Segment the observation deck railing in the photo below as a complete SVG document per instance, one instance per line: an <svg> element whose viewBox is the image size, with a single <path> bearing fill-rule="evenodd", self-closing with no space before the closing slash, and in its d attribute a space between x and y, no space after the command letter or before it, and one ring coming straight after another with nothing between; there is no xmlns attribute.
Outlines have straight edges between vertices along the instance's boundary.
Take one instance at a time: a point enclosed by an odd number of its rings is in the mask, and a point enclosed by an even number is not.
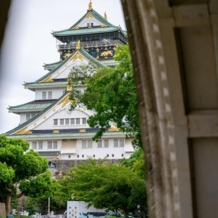
<svg viewBox="0 0 218 218"><path fill-rule="evenodd" d="M81 42L81 47L86 48L93 47L97 47L95 48L99 47L104 46L104 47L107 46L118 46L120 44L124 44L119 40L111 40L107 41L95 41ZM58 50L75 49L77 45L77 42L71 42L73 43L59 44L58 46Z"/></svg>

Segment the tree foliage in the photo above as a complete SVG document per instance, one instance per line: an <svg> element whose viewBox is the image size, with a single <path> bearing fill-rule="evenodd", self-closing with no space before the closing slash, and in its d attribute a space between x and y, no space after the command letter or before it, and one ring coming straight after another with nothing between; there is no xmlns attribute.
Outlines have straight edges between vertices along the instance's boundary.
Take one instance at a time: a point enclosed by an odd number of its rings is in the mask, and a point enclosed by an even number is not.
<svg viewBox="0 0 218 218"><path fill-rule="evenodd" d="M134 145L141 146L141 138L139 124L139 116L137 106L136 89L134 81L132 66L128 45L120 45L117 49L114 59L118 62L118 65L113 68L107 68L107 67L99 69L93 65L87 65L84 77L81 69L78 67L72 69L68 79L73 87L73 91L71 93L70 99L73 100L72 109L81 104L85 105L90 110L94 111L96 113L88 118L88 124L92 127L98 128L100 129L95 136L93 140L98 140L107 129L111 127L111 125L116 124L119 129L127 133L127 136L135 138ZM76 87L80 78L86 87L85 93L80 92Z"/></svg>
<svg viewBox="0 0 218 218"><path fill-rule="evenodd" d="M0 202L6 202L6 208L8 214L11 209L11 201L12 197L20 197L23 195L30 196L34 197L42 195L49 195L51 192L51 187L55 187L54 186L55 181L51 180L50 172L47 171L48 165L48 161L40 156L37 151L36 153L32 150L28 150L29 146L28 142L21 139L8 138L4 135L0 135L0 185L1 189L0 194Z"/></svg>
<svg viewBox="0 0 218 218"><path fill-rule="evenodd" d="M75 200L88 202L89 206L92 205L97 208L104 208L111 211L121 211L125 217L131 212L136 213L139 204L142 212L146 213L146 196L145 179L140 178L133 170L122 165L112 164L108 164L103 160L97 160L89 159L89 163L82 163L76 167L72 167L64 179L60 181L63 193L67 193L69 199L72 194L73 194Z"/></svg>

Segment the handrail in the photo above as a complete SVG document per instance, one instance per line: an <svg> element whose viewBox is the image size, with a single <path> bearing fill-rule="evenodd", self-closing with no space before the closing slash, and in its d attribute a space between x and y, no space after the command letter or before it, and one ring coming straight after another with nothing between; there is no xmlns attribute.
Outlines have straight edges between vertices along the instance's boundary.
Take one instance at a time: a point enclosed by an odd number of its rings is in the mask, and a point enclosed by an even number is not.
<svg viewBox="0 0 218 218"><path fill-rule="evenodd" d="M107 46L115 46L123 43L119 40L111 40L109 41L97 41L81 42L81 47L86 48L90 47L94 47L98 48L96 47ZM77 44L77 42L72 42L74 43L63 44L59 44L58 47L59 50L70 49L75 49Z"/></svg>

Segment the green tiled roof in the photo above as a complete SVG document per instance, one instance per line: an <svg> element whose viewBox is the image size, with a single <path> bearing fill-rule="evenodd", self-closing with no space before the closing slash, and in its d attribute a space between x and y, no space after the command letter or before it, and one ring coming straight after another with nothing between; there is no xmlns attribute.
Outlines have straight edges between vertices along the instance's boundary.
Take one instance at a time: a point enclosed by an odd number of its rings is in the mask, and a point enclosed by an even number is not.
<svg viewBox="0 0 218 218"><path fill-rule="evenodd" d="M9 111L15 113L19 114L25 112L39 112L43 110L52 104L55 100L39 101L35 100L37 101L32 101L27 103L15 106L11 106L9 109Z"/></svg>
<svg viewBox="0 0 218 218"><path fill-rule="evenodd" d="M57 139L62 138L60 139L77 138L91 138L96 134L94 133L61 133L57 134L35 134L23 135L19 135L7 136L10 138L21 138L30 140L39 139ZM103 134L103 138L106 137L125 137L125 133L121 132L106 132Z"/></svg>
<svg viewBox="0 0 218 218"><path fill-rule="evenodd" d="M100 27L98 28L92 28L84 29L70 30L70 29L57 32L53 33L54 36L65 36L78 35L89 34L100 33L113 32L119 30L119 27Z"/></svg>
<svg viewBox="0 0 218 218"><path fill-rule="evenodd" d="M63 33L63 34L68 31L72 33L76 31L79 31L77 30L73 30L73 28L77 26L87 15L89 13L91 13L94 17L107 26L106 28L109 27L112 27L117 28L116 26L108 22L106 19L93 9L89 11L88 11L72 26L68 29L63 30L59 31L54 31L52 34L55 36L62 36L59 34ZM85 30L81 32L77 32L76 34L87 34L89 31L91 34L90 30L96 29L94 28L89 28L91 29L79 29L81 30ZM105 29L105 28L96 28L97 29ZM73 34L72 34L70 35L75 35Z"/></svg>
<svg viewBox="0 0 218 218"><path fill-rule="evenodd" d="M59 63L61 64L57 65L58 66L40 78L33 83L37 83L41 81L49 76L55 71L58 69L68 61L75 53L75 52L80 51L83 55L96 64L100 67L108 67L96 59L87 52L86 53L85 49L81 48L80 50L77 50L71 54L71 55L61 62Z"/></svg>
<svg viewBox="0 0 218 218"><path fill-rule="evenodd" d="M66 88L68 84L68 82L66 81L59 82L57 81L58 82L54 82L40 83L27 83L25 84L25 88L27 88L31 90L41 89L48 88Z"/></svg>
<svg viewBox="0 0 218 218"><path fill-rule="evenodd" d="M68 94L69 93L66 93L59 98L60 99L54 100L54 102L52 104L40 112L32 118L28 120L20 125L19 125L13 129L5 133L6 135L10 135L14 133L15 132L16 132L24 127L39 117L48 110L56 104L56 102L63 98L64 96Z"/></svg>
<svg viewBox="0 0 218 218"><path fill-rule="evenodd" d="M44 64L43 66L45 69L50 71L51 70L58 66L60 63L60 61L59 61L57 62L56 62L48 64Z"/></svg>
<svg viewBox="0 0 218 218"><path fill-rule="evenodd" d="M118 62L113 59L114 60L106 60L100 61L107 66L109 66L113 65L114 66L118 64Z"/></svg>

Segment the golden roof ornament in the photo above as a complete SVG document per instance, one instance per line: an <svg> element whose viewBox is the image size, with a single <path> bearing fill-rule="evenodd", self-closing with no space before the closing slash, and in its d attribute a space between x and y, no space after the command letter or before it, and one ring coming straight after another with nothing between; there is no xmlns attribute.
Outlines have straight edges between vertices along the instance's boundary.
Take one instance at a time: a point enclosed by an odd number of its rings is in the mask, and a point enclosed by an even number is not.
<svg viewBox="0 0 218 218"><path fill-rule="evenodd" d="M92 4L91 0L90 1L90 2L88 6L88 11L92 10Z"/></svg>
<svg viewBox="0 0 218 218"><path fill-rule="evenodd" d="M80 50L81 46L80 39L77 43L76 48L76 50Z"/></svg>
<svg viewBox="0 0 218 218"><path fill-rule="evenodd" d="M105 20L107 20L107 15L105 11L104 16Z"/></svg>

